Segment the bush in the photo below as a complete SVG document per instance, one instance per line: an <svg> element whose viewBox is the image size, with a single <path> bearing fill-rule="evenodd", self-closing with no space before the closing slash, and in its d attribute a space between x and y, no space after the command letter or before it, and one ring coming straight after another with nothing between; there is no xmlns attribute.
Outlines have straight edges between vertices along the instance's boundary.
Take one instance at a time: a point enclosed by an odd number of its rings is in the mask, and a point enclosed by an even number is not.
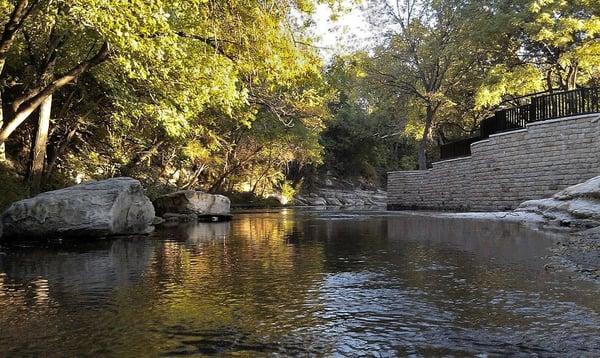
<svg viewBox="0 0 600 358"><path fill-rule="evenodd" d="M11 203L29 197L30 193L30 189L21 176L17 174L15 170L7 163L0 163L0 184L0 211L4 211Z"/></svg>
<svg viewBox="0 0 600 358"><path fill-rule="evenodd" d="M223 194L230 198L233 207L242 208L267 208L282 207L282 204L276 198L272 197L267 198L261 197L249 192L244 192L240 193L229 193Z"/></svg>

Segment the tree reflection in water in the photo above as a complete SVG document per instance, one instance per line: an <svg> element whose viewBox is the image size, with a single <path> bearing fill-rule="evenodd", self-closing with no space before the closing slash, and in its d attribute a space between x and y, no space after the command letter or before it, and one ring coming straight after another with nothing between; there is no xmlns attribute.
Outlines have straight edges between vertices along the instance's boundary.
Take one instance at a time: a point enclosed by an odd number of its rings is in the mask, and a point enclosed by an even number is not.
<svg viewBox="0 0 600 358"><path fill-rule="evenodd" d="M596 288L544 272L541 258L553 241L542 235L512 224L349 212L298 212L288 211L238 214L231 223L191 224L162 228L149 238L100 241L77 246L4 248L0 260L0 355L105 355L128 356L235 353L242 354L282 353L286 355L326 354L441 355L570 353L577 349L594 354L600 345L597 333L599 305Z"/></svg>

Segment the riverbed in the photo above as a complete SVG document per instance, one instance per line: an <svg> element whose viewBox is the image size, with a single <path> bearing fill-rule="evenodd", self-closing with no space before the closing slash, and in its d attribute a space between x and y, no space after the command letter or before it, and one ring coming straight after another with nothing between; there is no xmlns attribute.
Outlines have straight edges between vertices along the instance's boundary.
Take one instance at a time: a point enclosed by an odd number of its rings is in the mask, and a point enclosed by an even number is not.
<svg viewBox="0 0 600 358"><path fill-rule="evenodd" d="M600 356L600 286L545 269L545 259L558 238L513 222L367 211L318 211L285 209L237 213L231 222L188 224L163 228L146 238L125 238L81 244L23 245L16 247L0 247L0 356L153 356L206 355L267 356L273 355L356 356L468 356L481 355Z"/></svg>

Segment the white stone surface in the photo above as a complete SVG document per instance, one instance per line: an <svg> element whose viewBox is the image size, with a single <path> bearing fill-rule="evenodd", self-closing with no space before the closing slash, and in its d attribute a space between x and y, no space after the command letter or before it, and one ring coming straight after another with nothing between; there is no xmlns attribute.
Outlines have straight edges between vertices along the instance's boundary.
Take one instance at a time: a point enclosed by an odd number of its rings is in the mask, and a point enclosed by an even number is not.
<svg viewBox="0 0 600 358"><path fill-rule="evenodd" d="M533 213L540 215L551 221L557 221L562 224L566 224L570 226L587 226L592 227L600 224L600 176L591 179L583 183L569 187L557 193L551 198L527 201L523 203L518 207L517 211Z"/></svg>
<svg viewBox="0 0 600 358"><path fill-rule="evenodd" d="M441 213L437 215L440 217L444 217L460 219L489 220L499 221L498 220L511 222L532 223L540 223L545 221L543 217L535 213L523 212L514 212L479 212L457 213Z"/></svg>

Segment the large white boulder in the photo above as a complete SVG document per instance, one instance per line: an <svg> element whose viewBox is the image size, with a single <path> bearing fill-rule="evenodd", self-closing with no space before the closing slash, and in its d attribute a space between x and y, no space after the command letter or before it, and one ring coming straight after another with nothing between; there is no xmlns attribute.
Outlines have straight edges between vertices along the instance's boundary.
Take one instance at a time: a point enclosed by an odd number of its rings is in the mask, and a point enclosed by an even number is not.
<svg viewBox="0 0 600 358"><path fill-rule="evenodd" d="M179 215L189 215L200 218L205 217L228 217L230 214L230 199L222 195L217 195L205 193L200 191L188 190L184 190L161 196L155 200L154 205L158 216L166 217L174 214Z"/></svg>
<svg viewBox="0 0 600 358"><path fill-rule="evenodd" d="M532 212L541 215L548 220L555 221L563 225L573 226L592 227L600 224L600 176L582 183L569 187L557 193L551 198L527 201L521 204L516 211Z"/></svg>
<svg viewBox="0 0 600 358"><path fill-rule="evenodd" d="M14 203L4 212L0 218L3 228L3 239L65 237L79 237L83 238L148 233L152 228L152 222L154 218L154 209L150 200L145 196L143 188L139 181L131 178L123 177L81 184L63 189L42 193L32 198L19 201Z"/></svg>

